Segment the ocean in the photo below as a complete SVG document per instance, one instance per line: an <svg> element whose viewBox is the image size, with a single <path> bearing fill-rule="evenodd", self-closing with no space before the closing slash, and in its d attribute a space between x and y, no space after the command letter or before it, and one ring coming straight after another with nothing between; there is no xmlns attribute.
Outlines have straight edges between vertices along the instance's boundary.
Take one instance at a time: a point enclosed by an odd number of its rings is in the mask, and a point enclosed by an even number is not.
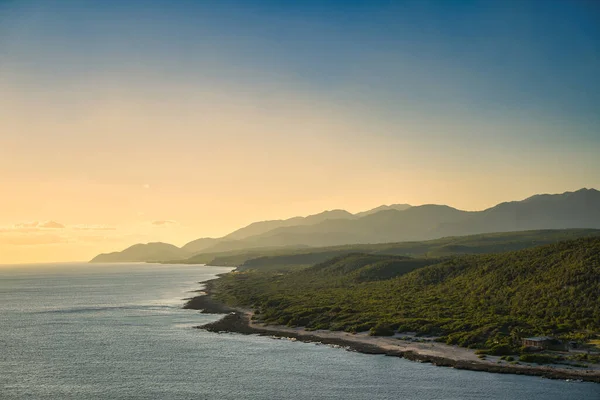
<svg viewBox="0 0 600 400"><path fill-rule="evenodd" d="M551 380L535 377L458 370L379 355L366 355L328 346L255 336L210 333L193 327L216 320L218 316L182 309L183 299L194 295L193 291L200 288L199 282L229 270L223 267L145 264L98 264L70 263L20 266L0 266L0 399L331 399L488 399L517 400L600 399L600 384Z"/></svg>

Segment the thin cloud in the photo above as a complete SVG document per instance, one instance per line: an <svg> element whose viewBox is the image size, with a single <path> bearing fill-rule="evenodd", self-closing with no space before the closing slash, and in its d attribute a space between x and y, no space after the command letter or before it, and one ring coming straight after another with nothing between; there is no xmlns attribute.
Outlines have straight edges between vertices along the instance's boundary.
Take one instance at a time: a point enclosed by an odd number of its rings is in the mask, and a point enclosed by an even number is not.
<svg viewBox="0 0 600 400"><path fill-rule="evenodd" d="M155 221L152 221L151 224L157 226L162 226L175 224L178 222L171 220L159 220Z"/></svg>
<svg viewBox="0 0 600 400"><path fill-rule="evenodd" d="M38 225L39 228L56 229L64 229L65 227L64 225L55 221L48 221Z"/></svg>
<svg viewBox="0 0 600 400"><path fill-rule="evenodd" d="M12 230L23 231L35 231L43 229L64 229L65 227L64 225L58 222L51 220L43 222L36 221L18 223L13 225Z"/></svg>
<svg viewBox="0 0 600 400"><path fill-rule="evenodd" d="M25 228L34 228L38 227L39 223L38 221L31 221L33 222L28 222L18 223L13 226L18 229Z"/></svg>
<svg viewBox="0 0 600 400"><path fill-rule="evenodd" d="M89 231L113 231L117 229L114 227L109 226L105 225L93 225L79 224L81 225L76 225L72 227L74 230Z"/></svg>

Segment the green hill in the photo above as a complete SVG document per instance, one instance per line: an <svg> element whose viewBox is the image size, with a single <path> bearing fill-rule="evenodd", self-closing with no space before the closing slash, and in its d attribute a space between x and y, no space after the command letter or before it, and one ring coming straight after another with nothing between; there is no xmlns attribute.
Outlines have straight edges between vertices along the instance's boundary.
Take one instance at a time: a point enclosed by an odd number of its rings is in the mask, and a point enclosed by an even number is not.
<svg viewBox="0 0 600 400"><path fill-rule="evenodd" d="M576 239L528 249L498 254L453 256L440 259L411 260L407 257L354 254L338 257L305 269L284 273L263 273L254 271L229 274L216 282L217 297L230 304L256 308L258 318L269 323L320 329L363 331L382 326L400 331L441 336L440 340L457 345L484 348L505 345L514 349L520 347L520 338L530 335L549 335L565 338L588 338L600 332L600 237Z"/></svg>
<svg viewBox="0 0 600 400"><path fill-rule="evenodd" d="M433 265L440 262L440 259L418 258L413 258L401 256L391 256L383 255L354 253L336 257L299 272L295 277L299 279L309 279L316 284L319 282L327 287L335 285L350 285L353 283L391 279L428 265Z"/></svg>

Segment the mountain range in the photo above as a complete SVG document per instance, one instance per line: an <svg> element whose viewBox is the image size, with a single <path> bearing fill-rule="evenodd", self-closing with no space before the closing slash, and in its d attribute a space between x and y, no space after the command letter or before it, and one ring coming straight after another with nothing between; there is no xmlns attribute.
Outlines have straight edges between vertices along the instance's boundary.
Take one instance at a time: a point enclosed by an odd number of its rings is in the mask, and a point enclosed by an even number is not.
<svg viewBox="0 0 600 400"><path fill-rule="evenodd" d="M535 195L524 200L502 203L482 211L463 211L444 205L431 204L418 206L399 204L378 207L374 209L354 214L344 210L332 210L305 217L295 217L290 219L255 222L220 238L201 238L188 243L181 248L164 243L138 244L119 252L98 255L91 262L166 261L182 260L200 253L215 253L246 249L289 247L319 247L349 244L398 242L427 240L450 236L459 236L493 232L505 232L546 229L600 228L600 190L583 188L577 191L558 194Z"/></svg>

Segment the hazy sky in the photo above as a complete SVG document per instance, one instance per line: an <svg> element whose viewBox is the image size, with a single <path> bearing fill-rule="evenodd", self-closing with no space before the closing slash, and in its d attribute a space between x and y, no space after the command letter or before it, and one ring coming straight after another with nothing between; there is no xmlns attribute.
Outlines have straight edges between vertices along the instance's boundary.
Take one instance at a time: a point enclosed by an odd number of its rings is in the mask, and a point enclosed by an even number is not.
<svg viewBox="0 0 600 400"><path fill-rule="evenodd" d="M539 193L557 193L587 187L600 188L600 4L594 0L500 1L104 1L0 0L0 263L88 259L100 251L119 250L135 242L166 241L179 245L198 237L219 236L256 220L286 218L340 207L354 212L392 203L441 203L473 211Z"/></svg>

